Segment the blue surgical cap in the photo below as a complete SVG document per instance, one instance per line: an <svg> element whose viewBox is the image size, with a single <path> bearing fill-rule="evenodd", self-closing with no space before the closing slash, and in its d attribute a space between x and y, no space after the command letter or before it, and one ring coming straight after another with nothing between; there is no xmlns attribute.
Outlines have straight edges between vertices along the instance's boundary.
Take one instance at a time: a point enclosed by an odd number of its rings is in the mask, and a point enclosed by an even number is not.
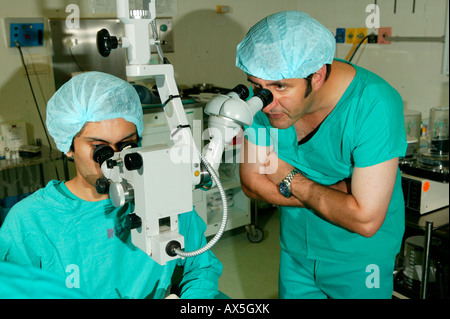
<svg viewBox="0 0 450 319"><path fill-rule="evenodd" d="M131 84L123 80L112 75L100 72L87 72L75 76L63 85L59 89L52 97L47 104L47 111L46 124L49 132L56 144L57 148L65 154L69 151L73 139L87 122L94 122L111 119L120 118L135 124L139 136L141 136L143 129L143 113L142 108L138 94Z"/></svg>
<svg viewBox="0 0 450 319"><path fill-rule="evenodd" d="M335 53L336 42L334 37L330 31L317 21L307 14L299 11L284 11L266 17L251 28L244 39L237 47L236 66L248 74L265 80L276 81L283 79L298 78L304 78L316 72L325 64L331 64Z"/></svg>

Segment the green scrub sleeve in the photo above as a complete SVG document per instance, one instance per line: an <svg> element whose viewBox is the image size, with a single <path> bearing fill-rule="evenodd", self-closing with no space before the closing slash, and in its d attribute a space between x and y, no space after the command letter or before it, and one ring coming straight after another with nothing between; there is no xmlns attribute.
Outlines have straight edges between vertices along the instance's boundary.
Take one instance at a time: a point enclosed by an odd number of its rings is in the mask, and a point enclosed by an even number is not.
<svg viewBox="0 0 450 319"><path fill-rule="evenodd" d="M17 264L29 266L39 266L38 264L34 265L32 260L30 263L30 260L26 254L26 249L19 232L14 230L15 220L11 215L7 215L8 222L5 222L0 229L0 261L6 261L11 262Z"/></svg>
<svg viewBox="0 0 450 319"><path fill-rule="evenodd" d="M375 92L380 92L380 96L374 96L371 100L372 102L365 108L371 110L360 117L355 129L355 148L353 153L354 163L355 167L365 167L375 165L386 161L396 157L404 157L406 150L406 135L404 127L403 107L403 103L400 95L389 87L380 86Z"/></svg>
<svg viewBox="0 0 450 319"><path fill-rule="evenodd" d="M180 284L181 288L181 294L180 298L185 299L214 299L218 294L218 282L222 272L222 265L210 250L198 256L181 259L179 259L179 264L184 267L183 277ZM206 226L202 219L194 212L179 215L180 233L185 233L185 251L192 251L201 248L207 243L204 234ZM192 218L191 222L186 221L187 218Z"/></svg>

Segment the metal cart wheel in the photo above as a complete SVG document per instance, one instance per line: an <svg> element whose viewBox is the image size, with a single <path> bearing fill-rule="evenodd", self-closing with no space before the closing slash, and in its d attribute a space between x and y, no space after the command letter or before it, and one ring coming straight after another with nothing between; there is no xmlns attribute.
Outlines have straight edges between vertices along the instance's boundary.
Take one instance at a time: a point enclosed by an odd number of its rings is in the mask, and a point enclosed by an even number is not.
<svg viewBox="0 0 450 319"><path fill-rule="evenodd" d="M246 230L247 228L247 237L250 242L254 243L258 243L262 241L264 237L264 233L262 229L257 226L250 224L252 225L247 225Z"/></svg>

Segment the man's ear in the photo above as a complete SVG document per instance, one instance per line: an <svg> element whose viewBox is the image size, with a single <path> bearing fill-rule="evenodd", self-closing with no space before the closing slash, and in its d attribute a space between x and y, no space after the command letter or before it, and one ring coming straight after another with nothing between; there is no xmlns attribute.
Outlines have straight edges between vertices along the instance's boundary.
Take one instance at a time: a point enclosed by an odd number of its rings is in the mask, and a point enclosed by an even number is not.
<svg viewBox="0 0 450 319"><path fill-rule="evenodd" d="M326 66L327 65L324 65L313 75L312 82L313 89L318 89L322 86L325 81L327 71Z"/></svg>
<svg viewBox="0 0 450 319"><path fill-rule="evenodd" d="M78 134L73 137L71 145L68 152L65 154L68 158L69 160L73 160L73 154L74 150L75 138L79 135L81 131ZM83 128L82 129L83 131Z"/></svg>

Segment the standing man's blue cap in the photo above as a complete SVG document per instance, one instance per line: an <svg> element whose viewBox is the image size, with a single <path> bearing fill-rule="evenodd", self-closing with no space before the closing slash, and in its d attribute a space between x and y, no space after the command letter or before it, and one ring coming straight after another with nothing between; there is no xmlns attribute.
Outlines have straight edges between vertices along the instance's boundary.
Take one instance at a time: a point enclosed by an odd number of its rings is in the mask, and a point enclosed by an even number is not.
<svg viewBox="0 0 450 319"><path fill-rule="evenodd" d="M330 31L317 21L307 14L299 11L284 11L269 16L261 20L251 28L244 39L237 47L236 66L248 74L264 80L278 81L282 79L299 78L304 78L318 71L323 65L332 63L334 57L336 44L335 38Z"/></svg>

